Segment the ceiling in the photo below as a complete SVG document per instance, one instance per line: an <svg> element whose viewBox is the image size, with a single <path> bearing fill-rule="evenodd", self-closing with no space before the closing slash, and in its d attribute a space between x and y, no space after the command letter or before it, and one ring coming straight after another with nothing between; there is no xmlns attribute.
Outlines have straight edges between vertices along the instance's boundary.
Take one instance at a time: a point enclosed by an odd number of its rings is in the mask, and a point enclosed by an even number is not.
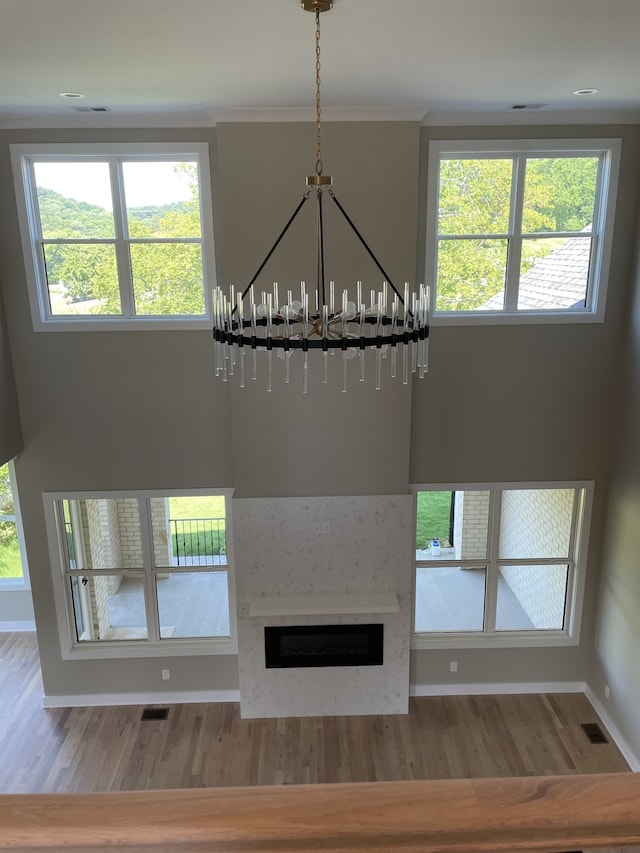
<svg viewBox="0 0 640 853"><path fill-rule="evenodd" d="M301 10L296 0L0 0L0 127L157 124L206 125L223 120L308 120L314 116L314 16ZM322 116L327 119L417 120L429 123L488 122L640 121L640 2L636 0L335 0L334 9L322 15ZM60 92L81 92L85 97L72 100L59 97ZM573 95L575 89L598 88L599 94ZM547 105L513 111L513 105Z"/></svg>

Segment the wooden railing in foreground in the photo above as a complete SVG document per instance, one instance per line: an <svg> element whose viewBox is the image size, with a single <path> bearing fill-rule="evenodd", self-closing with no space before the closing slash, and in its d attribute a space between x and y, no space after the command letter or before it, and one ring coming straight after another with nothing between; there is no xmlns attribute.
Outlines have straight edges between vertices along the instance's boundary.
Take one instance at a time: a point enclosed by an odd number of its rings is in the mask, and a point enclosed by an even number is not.
<svg viewBox="0 0 640 853"><path fill-rule="evenodd" d="M75 850L90 853L100 850L165 853L169 851L223 853L312 853L323 850L335 853L408 853L493 851L564 851L640 845L640 774L603 774L577 776L260 787L54 795L0 795L0 850L30 851Z"/></svg>

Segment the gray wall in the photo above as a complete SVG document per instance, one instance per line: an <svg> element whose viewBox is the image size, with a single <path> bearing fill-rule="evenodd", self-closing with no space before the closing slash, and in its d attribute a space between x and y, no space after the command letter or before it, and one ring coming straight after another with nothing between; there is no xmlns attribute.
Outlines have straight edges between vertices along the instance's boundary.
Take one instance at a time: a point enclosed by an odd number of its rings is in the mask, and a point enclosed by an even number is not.
<svg viewBox="0 0 640 853"><path fill-rule="evenodd" d="M239 495L387 494L407 491L410 424L410 388L393 385L391 398L368 387L343 396L336 383L322 389L318 376L311 376L312 392L305 398L296 390L298 404L284 426L279 416L284 389L276 383L272 395L253 387L242 393L214 379L211 336L209 332L73 333L34 333L31 324L17 224L8 142L193 138L211 143L219 280L243 285L248 280L306 189L304 179L316 164L312 125L234 125L220 129L220 155L213 131L65 132L7 132L0 135L1 215L8 225L2 236L3 277L9 284L6 297L26 446L17 466L45 688L48 695L161 690L160 671L163 665L172 669L171 690L236 689L237 660L224 656L145 661L62 661L59 651L41 494L45 491L157 488L216 488L236 485ZM337 125L334 144L327 144L325 162L343 176L335 190L369 241L380 243L379 253L402 281L415 279L417 184L419 129L415 124L371 125ZM313 281L313 259L301 230L292 238L293 257L285 253L273 264L282 276L281 287L299 285L298 258L312 259L301 275ZM354 237L349 245L338 245L334 265L343 262L352 282L361 266L364 252ZM336 236L335 211L327 211L327 250ZM315 233L314 208L311 200L305 229ZM384 173L371 179L391 159Z"/></svg>
<svg viewBox="0 0 640 853"><path fill-rule="evenodd" d="M407 493L411 404L410 387L383 377L384 391L376 392L372 381L374 362L368 362L369 382L358 382L355 361L351 366L348 394L341 392L340 355L331 359L330 381L323 386L319 369L310 370L309 395L301 394L301 359L294 362L290 388L283 384L283 362L275 359L273 392L267 393L261 381L242 390L232 383L233 449L236 497L383 494ZM306 190L305 177L314 172L314 126L302 124L223 125L218 128L223 243L226 281L245 287ZM415 218L418 194L419 128L414 124L361 124L333 124L324 133L324 171L334 177L334 192L386 269L396 275L396 287L415 280L416 239ZM313 193L255 286L258 292L270 288L277 277L281 295L285 288L298 289L302 278L309 288L315 285L316 231L315 197ZM324 208L327 283L335 279L336 293L362 280L364 293L381 286L381 276L326 194ZM318 360L311 358L312 366L319 368Z"/></svg>
<svg viewBox="0 0 640 853"><path fill-rule="evenodd" d="M599 587L609 470L618 398L621 335L626 323L626 301L634 241L639 174L637 155L640 132L637 127L555 127L481 128L425 128L425 145L428 139L608 137L622 138L621 166L605 323L599 324L452 327L432 329L428 381L414 384L412 410L411 479L412 483L571 480L595 480L595 491L581 642L577 648L479 651L424 651L414 654L414 683L450 683L476 681L585 681ZM451 675L447 667L450 659L458 660L458 672Z"/></svg>
<svg viewBox="0 0 640 853"><path fill-rule="evenodd" d="M41 496L43 491L234 486L241 497L371 494L402 494L413 483L595 479L596 491L581 645L563 649L422 651L413 653L412 678L415 683L582 681L586 676L598 594L621 341L637 200L638 170L635 155L640 130L634 127L526 128L519 136L616 136L624 140L607 315L604 324L437 328L432 333L430 374L410 389L388 383L382 394L356 384L343 396L335 382L324 388L312 374L308 398L302 397L297 374L292 388L284 389L276 375L273 392L221 384L213 378L210 335L206 332L76 333L33 333L28 307L8 152L9 141L196 139L211 142L219 279L224 283L246 284L301 196L315 160L313 125L230 124L211 130L77 132L0 132L0 218L7 224L0 238L0 266L26 447L17 464L46 689L51 694L161 690L160 668L171 665L173 689L195 690L238 687L234 657L114 661L62 662L58 649ZM420 130L416 124L361 124L329 124L325 129L325 171L333 175L338 196L397 283L414 281L422 263L421 222L416 230L421 193ZM313 230L313 199L308 200L305 223L272 261L282 291L289 273L313 282L313 253L308 251L309 232ZM334 267L346 270L347 279L379 282L357 245L343 237L327 199L327 255ZM425 138L516 136L514 128L456 128L424 129ZM458 674L447 671L451 658L459 660ZM295 402L280 416L291 391ZM266 270L266 284L276 275Z"/></svg>
<svg viewBox="0 0 640 853"><path fill-rule="evenodd" d="M6 285L5 303L26 448L16 464L45 689L48 694L148 691L161 688L161 667L172 667L171 690L237 688L237 665L233 657L173 659L81 662L62 662L55 619L49 555L45 534L42 495L43 491L157 488L211 488L232 486L231 431L228 388L212 380L211 336L208 331L177 332L150 331L134 334L112 332L36 333L32 330L16 215L8 143L96 139L95 134L78 132L4 132L0 137L0 218L3 222L0 277ZM209 141L215 159L215 137L211 131L171 131L166 133L117 131L102 136L116 141L126 139L193 139Z"/></svg>
<svg viewBox="0 0 640 853"><path fill-rule="evenodd" d="M638 651L640 647L640 357L640 258L636 265L633 293L630 308L629 335L624 355L625 370L618 429L615 438L616 453L613 471L597 625L590 661L588 684L621 733L640 764L640 667L638 663ZM609 699L605 695L605 685L610 689Z"/></svg>

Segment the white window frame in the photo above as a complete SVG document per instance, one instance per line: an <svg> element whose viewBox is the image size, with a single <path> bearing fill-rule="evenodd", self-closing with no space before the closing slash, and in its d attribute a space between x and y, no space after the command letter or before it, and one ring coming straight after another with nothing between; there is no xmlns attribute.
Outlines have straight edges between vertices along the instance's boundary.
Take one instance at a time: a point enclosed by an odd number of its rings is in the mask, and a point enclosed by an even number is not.
<svg viewBox="0 0 640 853"><path fill-rule="evenodd" d="M61 655L65 660L132 658L237 654L237 627L231 503L232 489L203 489L81 492L49 492L43 494L44 511L53 581L55 606ZM76 637L75 620L70 584L65 582L68 576L66 548L62 542L56 507L57 502L66 500L129 499L143 500L187 496L206 496L221 495L225 497L226 565L203 567L202 571L226 571L227 578L230 636L224 637L159 639L156 635L149 617L157 614L157 606L150 594L156 569L150 547L143 532L143 568L132 570L137 574L144 573L149 640L115 640L78 641ZM101 574L119 574L119 570L99 570ZM175 572L176 568L171 567L165 571Z"/></svg>
<svg viewBox="0 0 640 853"><path fill-rule="evenodd" d="M173 143L150 143L106 143L14 144L10 146L19 223L33 326L35 331L110 331L179 328L211 329L211 291L216 286L213 224L208 144L203 142ZM155 161L173 158L197 158L200 183L199 187L201 238L191 238L182 242L199 242L202 247L204 313L196 315L133 315L133 294L131 282L119 276L122 315L68 316L53 315L50 310L48 286L41 248L41 230L37 208L33 161L110 161L113 202L122 197L119 189L119 163L123 160ZM118 264L119 271L126 270L129 241L124 238L122 222L127 215L120 204L114 203L116 235L113 241L124 262Z"/></svg>
<svg viewBox="0 0 640 853"><path fill-rule="evenodd" d="M621 140L613 138L586 139L437 141L429 141L426 211L426 247L425 280L433 286L433 325L458 325L588 323L604 321L619 171ZM439 167L441 159L466 157L480 159L495 156L570 156L571 154L601 157L592 235L594 243L587 287L587 306L581 309L547 310L442 311L436 311L437 263L438 232ZM515 197L524 190L522 185L512 185L511 221L508 235L490 235L494 238L503 237L509 240L520 240L520 224L516 222ZM513 291L519 280L519 275L507 275L505 301L514 304Z"/></svg>
<svg viewBox="0 0 640 853"><path fill-rule="evenodd" d="M502 648L574 646L579 645L594 488L594 481L553 481L555 482L449 483L412 485L411 490L414 495L414 517L413 546L415 555L417 510L417 493L433 491L483 491L500 492L510 490L556 489L573 489L578 492L572 533L573 557L561 562L569 565L565 611L565 627L561 630L547 630L513 631L415 632L415 615L417 568L421 566L433 566L460 565L460 560L414 561L412 580L412 649L444 648ZM499 562L497 556L497 542L488 541L486 560L463 561L487 568L485 590L484 614L490 611L495 617L496 583L492 583L491 572L496 570ZM499 521L490 518L488 532L497 535Z"/></svg>
<svg viewBox="0 0 640 853"><path fill-rule="evenodd" d="M22 577L18 578L0 578L0 592L10 590L30 589L30 581L24 534L22 522L18 489L16 480L14 463L11 459L7 464L8 465L13 501L14 511L13 515L7 516L0 515L0 521L11 521L15 523L22 568Z"/></svg>

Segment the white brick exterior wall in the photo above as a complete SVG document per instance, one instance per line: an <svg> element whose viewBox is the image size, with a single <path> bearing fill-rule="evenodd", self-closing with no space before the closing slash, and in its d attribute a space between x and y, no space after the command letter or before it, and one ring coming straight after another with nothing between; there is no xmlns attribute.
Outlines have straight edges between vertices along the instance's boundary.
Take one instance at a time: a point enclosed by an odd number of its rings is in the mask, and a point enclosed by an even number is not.
<svg viewBox="0 0 640 853"><path fill-rule="evenodd" d="M574 489L550 489L546 490L516 490L502 492L502 505L499 554L501 558L510 559L545 557L549 558L567 556L573 511ZM563 622L567 569L563 566L516 566L502 567L501 574L536 629L562 628Z"/></svg>
<svg viewBox="0 0 640 853"><path fill-rule="evenodd" d="M88 563L94 568L114 568L122 565L118 518L116 501L106 499L83 501L82 512L84 518L86 512L86 525L85 550ZM99 576L91 579L89 589L94 635L99 639L110 627L109 605L108 596L118 589L121 580L120 576Z"/></svg>
<svg viewBox="0 0 640 853"><path fill-rule="evenodd" d="M171 566L171 556L169 550L169 532L168 528L169 510L169 500L166 498L152 498L150 502L155 560L157 566Z"/></svg>
<svg viewBox="0 0 640 853"><path fill-rule="evenodd" d="M93 559L90 546L89 522L87 508L87 501L76 501L82 524L82 539L84 547L85 566L88 570L93 567Z"/></svg>
<svg viewBox="0 0 640 853"><path fill-rule="evenodd" d="M500 573L529 618L535 629L562 629L564 613L567 570L565 565L559 566L536 566L502 567Z"/></svg>
<svg viewBox="0 0 640 853"><path fill-rule="evenodd" d="M143 568L143 560L138 503L136 499L95 499L79 501L87 569L93 568L138 569ZM124 575L116 573L112 576L91 576L87 589L94 637L99 640L110 629L109 596L117 591ZM168 518L168 501L164 497L150 500L152 517L154 550L157 564L166 566L170 565L167 522Z"/></svg>
<svg viewBox="0 0 640 853"><path fill-rule="evenodd" d="M484 559L487 554L487 538L490 496L490 491L456 491L455 496L454 521L454 541L456 557L462 559Z"/></svg>
<svg viewBox="0 0 640 853"><path fill-rule="evenodd" d="M566 557L568 553L574 497L574 489L535 489L533 490L505 490L502 495L499 557L503 559Z"/></svg>
<svg viewBox="0 0 640 853"><path fill-rule="evenodd" d="M110 502L117 506L117 522L119 534L121 553L121 565L127 568L143 568L143 562L138 503L137 499L118 499Z"/></svg>

